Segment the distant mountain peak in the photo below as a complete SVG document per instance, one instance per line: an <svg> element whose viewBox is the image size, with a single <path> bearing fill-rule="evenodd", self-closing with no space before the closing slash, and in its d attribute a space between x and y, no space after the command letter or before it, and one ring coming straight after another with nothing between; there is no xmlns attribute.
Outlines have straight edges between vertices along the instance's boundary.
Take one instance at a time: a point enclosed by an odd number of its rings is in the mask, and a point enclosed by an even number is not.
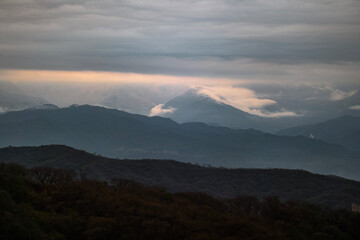
<svg viewBox="0 0 360 240"><path fill-rule="evenodd" d="M52 104L44 104L42 105L37 106L33 107L27 109L30 110L49 110L54 109L58 109L60 108L56 105Z"/></svg>
<svg viewBox="0 0 360 240"><path fill-rule="evenodd" d="M187 91L178 97L178 98L182 98L195 99L198 101L204 101L217 104L224 105L225 103L216 99L210 95L204 92L202 87L198 87L196 88L192 88ZM219 99L224 100L225 100L225 98L221 96L217 96Z"/></svg>
<svg viewBox="0 0 360 240"><path fill-rule="evenodd" d="M168 117L180 123L191 122L202 122L208 124L219 126L224 126L232 128L239 128L243 129L252 128L263 129L267 127L266 123L261 118L227 104L225 98L220 96L205 88L192 88L181 95L172 99L162 106L163 109L176 109L176 111L172 111L161 116Z"/></svg>
<svg viewBox="0 0 360 240"><path fill-rule="evenodd" d="M70 108L74 108L82 106L86 106L85 105L73 104L68 107Z"/></svg>

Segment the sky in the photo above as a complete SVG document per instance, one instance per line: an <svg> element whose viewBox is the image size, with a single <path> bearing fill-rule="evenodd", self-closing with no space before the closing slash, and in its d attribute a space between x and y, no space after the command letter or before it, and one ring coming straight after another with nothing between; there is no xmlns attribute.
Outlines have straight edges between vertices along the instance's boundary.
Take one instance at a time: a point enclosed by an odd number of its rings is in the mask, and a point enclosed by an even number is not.
<svg viewBox="0 0 360 240"><path fill-rule="evenodd" d="M212 91L230 92L229 88L234 88L230 95L233 104L251 95L251 98L261 98L255 89L261 84L271 92L271 85L310 85L317 88L330 88L329 98L343 98L360 88L360 0L354 0L190 0L46 0L0 0L0 80L16 81L71 82L106 82L162 85L162 84L185 85L189 87L201 85ZM270 98L263 101L264 105L269 104Z"/></svg>

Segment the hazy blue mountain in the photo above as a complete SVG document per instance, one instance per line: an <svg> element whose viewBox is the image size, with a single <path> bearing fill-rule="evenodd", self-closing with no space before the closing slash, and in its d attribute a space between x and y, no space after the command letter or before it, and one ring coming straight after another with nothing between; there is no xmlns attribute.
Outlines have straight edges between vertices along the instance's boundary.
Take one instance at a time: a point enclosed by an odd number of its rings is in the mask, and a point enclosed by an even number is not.
<svg viewBox="0 0 360 240"><path fill-rule="evenodd" d="M316 124L306 125L285 129L279 132L279 134L289 136L295 136L300 135L323 140L327 142L332 143L340 144L351 149L360 151L360 118L358 117L348 115L344 115L344 116Z"/></svg>
<svg viewBox="0 0 360 240"><path fill-rule="evenodd" d="M316 115L306 115L300 112L298 116L274 117L262 117L245 112L230 105L217 101L206 95L197 93L199 92L195 89L190 89L188 91L164 104L163 109L172 109L174 110L163 114L162 116L170 118L180 123L191 122L202 122L211 125L228 127L238 129L244 129L253 128L273 133L285 128L297 126L304 123L313 123L325 117L319 117ZM274 104L265 108L266 111L271 112L280 112L286 109L291 109L291 111L298 112L289 105L279 107L279 104Z"/></svg>
<svg viewBox="0 0 360 240"><path fill-rule="evenodd" d="M0 116L0 146L25 146L51 144L63 144L112 157L140 159L139 158L171 159L189 162L228 167L254 167L261 168L274 167L304 169L320 173L333 174L360 180L360 163L358 153L354 153L339 145L329 144L323 141L300 136L298 137L278 136L254 130L237 130L221 127L215 127L199 123L193 123L179 124L169 119L160 117L148 117L111 109L86 105L57 109L39 109L10 112Z"/></svg>
<svg viewBox="0 0 360 240"><path fill-rule="evenodd" d="M4 82L0 81L0 113L4 112L17 110L21 110L32 107L41 105L46 103L46 101L40 98L28 96L28 95L22 93L17 87L17 86L8 82Z"/></svg>
<svg viewBox="0 0 360 240"><path fill-rule="evenodd" d="M149 85L142 86L140 85L129 85L125 86L114 86L106 90L104 90L103 99L99 100L100 105L125 111L138 114L147 115L154 106L167 101L180 93L185 90L181 87L167 86L156 87Z"/></svg>
<svg viewBox="0 0 360 240"><path fill-rule="evenodd" d="M30 96L38 96L44 99L48 102L63 107L69 106L73 104L80 104L78 105L88 104L102 106L139 114L147 115L154 106L166 102L182 93L188 89L187 87L170 84L156 85L148 83L138 84L140 83L125 83L100 81L87 84L75 82L59 81L52 81L46 82L42 81L36 82L22 81L17 83L16 84L15 88ZM0 84L0 89L3 89L1 85ZM5 89L9 92L8 88Z"/></svg>
<svg viewBox="0 0 360 240"><path fill-rule="evenodd" d="M180 123L191 122L201 122L209 124L241 129L254 128L264 130L269 130L269 125L264 118L250 114L224 103L215 100L210 97L203 94L199 94L196 89L191 89L179 96L172 99L163 106L164 109L168 109L172 108L176 110L163 115L164 117L168 117Z"/></svg>
<svg viewBox="0 0 360 240"><path fill-rule="evenodd" d="M36 147L13 147L0 149L0 163L17 163L27 167L42 166L80 170L90 178L102 181L110 181L114 178L130 179L147 185L163 187L172 192L203 192L215 196L225 198L231 198L241 195L251 195L261 198L267 196L279 196L281 200L307 201L333 207L350 208L352 202L356 202L360 194L360 182L353 181L333 176L327 176L315 174L300 170L272 169L230 169L198 166L190 164L167 160L125 160L111 159L97 156L65 146L56 145Z"/></svg>
<svg viewBox="0 0 360 240"><path fill-rule="evenodd" d="M260 96L273 100L277 103L265 106L264 105L264 110L271 112L281 111L281 109L286 109L297 113L301 116L291 119L290 122L283 121L282 128L300 126L298 125L312 124L339 117L346 114L360 116L360 92L358 89L352 96L343 96L344 98L337 99L333 95L337 92L330 88L318 87L307 85L290 86L275 84L267 85L265 84L251 85L246 86L255 91ZM358 106L357 110L353 107Z"/></svg>

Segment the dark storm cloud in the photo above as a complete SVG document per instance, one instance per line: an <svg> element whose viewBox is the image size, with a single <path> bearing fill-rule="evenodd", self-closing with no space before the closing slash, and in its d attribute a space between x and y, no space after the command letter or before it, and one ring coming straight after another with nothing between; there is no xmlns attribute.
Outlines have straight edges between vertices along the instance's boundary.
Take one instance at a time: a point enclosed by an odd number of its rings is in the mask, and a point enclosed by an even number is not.
<svg viewBox="0 0 360 240"><path fill-rule="evenodd" d="M306 0L242 0L175 1L171 0L143 1L137 0L105 0L101 1L89 0L15 0L0 0L0 64L2 68L76 70L94 70L185 75L195 75L251 78L253 75L266 76L288 76L288 70L283 70L283 65L300 66L298 71L303 71L310 64L323 64L331 69L335 65L347 66L341 72L357 69L360 58L360 0L345 0L341 1L325 0L310 1Z"/></svg>

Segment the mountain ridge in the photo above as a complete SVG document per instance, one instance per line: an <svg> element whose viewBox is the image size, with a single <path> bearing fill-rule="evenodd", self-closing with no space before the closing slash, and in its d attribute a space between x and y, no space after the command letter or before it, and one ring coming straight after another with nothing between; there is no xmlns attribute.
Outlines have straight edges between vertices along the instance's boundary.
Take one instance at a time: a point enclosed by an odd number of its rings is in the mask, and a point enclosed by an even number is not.
<svg viewBox="0 0 360 240"><path fill-rule="evenodd" d="M273 169L231 169L199 166L188 163L184 163L171 160L156 160L152 159L138 160L127 160L111 159L92 154L63 145L50 145L37 147L9 147L0 149L0 162L5 163L15 163L30 167L42 166L68 169L80 171L87 174L89 178L110 182L114 178L121 178L136 181L146 185L163 187L172 192L203 192L217 197L230 198L240 195L253 195L261 198L276 195L285 201L292 200L308 201L329 206L350 208L350 204L360 197L360 182L346 179L335 176L328 176L310 173L303 170Z"/></svg>
<svg viewBox="0 0 360 240"><path fill-rule="evenodd" d="M322 99L310 101L312 103L307 103L306 98L303 103L297 99L295 102L292 98L290 101L277 96L272 97L268 96L274 103L263 107L264 112L271 113L281 112L285 109L296 114L293 117L292 115L279 117L268 117L256 115L243 111L230 105L225 102L219 101L211 96L201 92L201 89L191 89L161 106L165 109L172 110L159 113L163 116L171 118L180 123L191 122L201 122L213 125L224 126L236 129L243 128L255 128L267 132L276 133L285 128L291 128L305 124L311 124L339 117L345 114L359 116L360 112L352 107L360 105L360 92L359 90L353 95L340 100Z"/></svg>
<svg viewBox="0 0 360 240"><path fill-rule="evenodd" d="M355 151L359 151L360 147L360 117L349 115L343 115L343 116L315 124L303 125L297 127L285 129L278 132L278 134L288 136L293 136L300 135L320 139L330 143L340 144L346 147Z"/></svg>
<svg viewBox="0 0 360 240"><path fill-rule="evenodd" d="M263 167L298 168L320 173L325 173L359 179L359 157L357 153L348 150L340 145L329 144L323 141L304 137L291 137L274 135L254 130L236 130L228 128L209 126L205 124L194 123L190 124L179 124L169 118L143 116L112 109L108 109L96 106L85 105L74 107L46 110L28 110L8 113L0 116L0 146L4 147L10 145L17 146L57 144L62 144L111 157L140 159L138 158L172 159L180 161L227 167Z"/></svg>

